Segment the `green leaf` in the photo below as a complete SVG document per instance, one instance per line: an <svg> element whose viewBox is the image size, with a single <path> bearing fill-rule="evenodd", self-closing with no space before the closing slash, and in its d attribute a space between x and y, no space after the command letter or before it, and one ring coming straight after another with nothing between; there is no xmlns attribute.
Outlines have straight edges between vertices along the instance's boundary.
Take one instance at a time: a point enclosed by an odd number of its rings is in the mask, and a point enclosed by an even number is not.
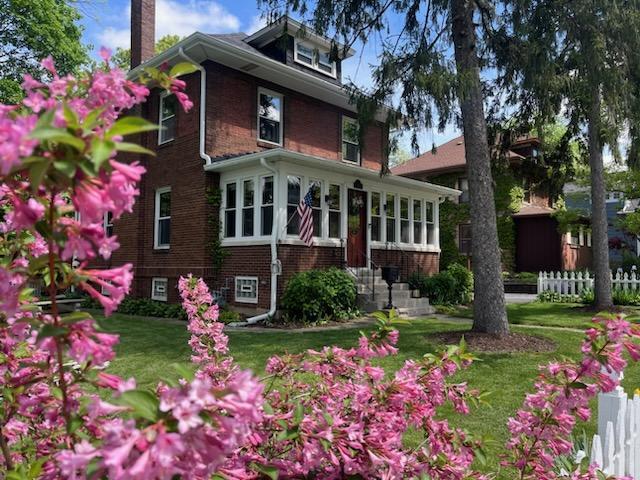
<svg viewBox="0 0 640 480"><path fill-rule="evenodd" d="M95 166L99 168L104 162L110 158L111 154L115 148L115 142L108 140L103 140L97 137L92 140L91 145L91 153L92 161Z"/></svg>
<svg viewBox="0 0 640 480"><path fill-rule="evenodd" d="M79 120L76 112L72 110L66 102L63 105L63 114L68 128L76 129L79 125Z"/></svg>
<svg viewBox="0 0 640 480"><path fill-rule="evenodd" d="M579 389L586 389L587 387L588 386L584 383L575 381L576 382L572 382L568 385L570 388Z"/></svg>
<svg viewBox="0 0 640 480"><path fill-rule="evenodd" d="M170 365L181 377L190 382L195 378L194 370L189 366L185 364L178 363L174 363Z"/></svg>
<svg viewBox="0 0 640 480"><path fill-rule="evenodd" d="M69 145L79 151L83 151L85 147L85 144L83 140L71 134L64 129L45 126L33 130L30 135L30 138L42 141L52 141L58 143Z"/></svg>
<svg viewBox="0 0 640 480"><path fill-rule="evenodd" d="M89 319L92 319L92 315L87 312L76 311L78 312L73 312L62 316L60 321L64 324L70 324Z"/></svg>
<svg viewBox="0 0 640 480"><path fill-rule="evenodd" d="M178 77L182 75L188 74L199 70L198 66L192 63L188 62L181 62L172 67L169 73L170 76L174 77Z"/></svg>
<svg viewBox="0 0 640 480"><path fill-rule="evenodd" d="M154 151L150 150L139 145L134 143L128 142L119 142L115 144L116 151L120 151L138 153L155 156L156 155Z"/></svg>
<svg viewBox="0 0 640 480"><path fill-rule="evenodd" d="M117 135L125 136L148 131L158 130L159 126L144 119L139 117L124 117L115 122L113 126L109 130L105 136L105 138L111 138Z"/></svg>
<svg viewBox="0 0 640 480"><path fill-rule="evenodd" d="M49 161L43 158L38 162L33 162L29 168L29 174L31 187L33 191L36 191L42 182L47 170L49 166Z"/></svg>
<svg viewBox="0 0 640 480"><path fill-rule="evenodd" d="M63 327L56 326L51 324L45 324L40 331L38 335L38 341L44 338L53 337L58 337L66 335L68 333L68 329Z"/></svg>
<svg viewBox="0 0 640 480"><path fill-rule="evenodd" d="M278 480L278 469L273 466L266 466L255 463L251 465L254 470L265 475L272 480Z"/></svg>
<svg viewBox="0 0 640 480"><path fill-rule="evenodd" d="M144 390L131 390L122 393L118 403L130 407L133 411L133 415L153 422L157 421L159 412L159 401L151 392Z"/></svg>
<svg viewBox="0 0 640 480"><path fill-rule="evenodd" d="M66 178L71 179L75 175L76 169L76 165L71 162L67 161L55 161L53 164L55 169L59 172L63 174Z"/></svg>

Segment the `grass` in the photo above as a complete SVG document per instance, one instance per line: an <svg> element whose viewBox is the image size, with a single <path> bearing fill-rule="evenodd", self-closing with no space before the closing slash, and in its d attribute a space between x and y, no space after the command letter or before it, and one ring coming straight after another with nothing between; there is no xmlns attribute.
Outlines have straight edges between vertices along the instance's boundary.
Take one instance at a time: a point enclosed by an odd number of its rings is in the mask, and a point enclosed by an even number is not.
<svg viewBox="0 0 640 480"><path fill-rule="evenodd" d="M480 354L480 361L472 365L470 369L458 375L456 380L467 381L471 387L493 393L489 398L490 407L483 407L463 417L449 410L441 412L455 425L492 440L487 447L489 464L483 468L494 472L499 470L499 454L503 449L507 434L506 421L522 403L525 393L531 390L539 365L561 357L577 358L582 334L568 330L520 328L516 325L513 330L552 338L558 345L555 353ZM160 320L147 320L119 315L100 321L105 330L121 333L121 341L117 348L117 357L109 368L110 372L126 377L135 376L142 387L153 387L158 380L172 370L171 363L188 361L190 353L187 343L188 335L184 325ZM261 374L267 358L272 355L287 352L298 352L308 348L318 348L330 344L352 346L359 336L359 330L354 327L341 330L252 332L229 332L231 352L241 366ZM448 330L464 330L467 326L457 323L441 322L434 319L420 319L400 328L399 356L384 359L381 363L389 373L399 368L406 359L417 358L438 348L428 337L430 333ZM510 307L510 314L518 311L520 322L530 325L535 319L548 326L560 322L569 322L573 327L586 325L590 315L573 309L570 305L538 305ZM640 383L640 366L631 366L625 373L625 388L632 392ZM416 434L409 434L406 439L409 444L416 444L420 440ZM594 421L584 426L589 434L594 431ZM497 477L506 480L511 476L504 472ZM554 322L553 315L560 317Z"/></svg>
<svg viewBox="0 0 640 480"><path fill-rule="evenodd" d="M571 328L583 329L587 327L594 312L590 312L586 310L584 305L580 304L562 303L552 303L533 302L521 304L507 304L507 310L509 323L513 325L526 325ZM473 313L470 307L463 306L461 307L438 307L440 313L467 318L472 318ZM637 315L640 310L631 307L624 311L631 315Z"/></svg>

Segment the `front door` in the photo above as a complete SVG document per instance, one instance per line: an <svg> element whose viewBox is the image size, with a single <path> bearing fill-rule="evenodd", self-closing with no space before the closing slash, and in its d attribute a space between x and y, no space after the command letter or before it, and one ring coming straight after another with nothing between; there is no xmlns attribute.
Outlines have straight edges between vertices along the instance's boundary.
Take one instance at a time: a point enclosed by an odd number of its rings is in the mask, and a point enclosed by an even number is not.
<svg viewBox="0 0 640 480"><path fill-rule="evenodd" d="M366 239L367 235L366 230L366 193L362 191L349 189L348 192L348 198L347 213L348 211L347 226L348 231L347 238L347 265L351 267L366 267Z"/></svg>

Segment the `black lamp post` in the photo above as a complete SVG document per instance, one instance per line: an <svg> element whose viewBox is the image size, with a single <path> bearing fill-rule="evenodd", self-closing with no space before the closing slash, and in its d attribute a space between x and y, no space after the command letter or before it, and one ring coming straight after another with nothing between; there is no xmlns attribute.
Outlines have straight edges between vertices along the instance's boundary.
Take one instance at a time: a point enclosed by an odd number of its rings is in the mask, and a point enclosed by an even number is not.
<svg viewBox="0 0 640 480"><path fill-rule="evenodd" d="M392 300L392 288L394 283L398 281L399 275L399 267L391 265L381 267L381 272L383 280L387 283L388 287L388 303L385 309L390 309L394 308Z"/></svg>

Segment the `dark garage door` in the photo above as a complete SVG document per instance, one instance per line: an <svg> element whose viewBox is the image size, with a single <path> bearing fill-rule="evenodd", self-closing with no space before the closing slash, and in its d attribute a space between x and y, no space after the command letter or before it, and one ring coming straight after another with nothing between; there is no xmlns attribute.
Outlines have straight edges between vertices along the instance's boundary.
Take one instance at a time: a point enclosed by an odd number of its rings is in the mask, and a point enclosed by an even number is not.
<svg viewBox="0 0 640 480"><path fill-rule="evenodd" d="M557 230L557 222L549 216L536 216L532 217L514 217L516 229L516 271L520 272L557 271L561 269L561 245L560 236Z"/></svg>

